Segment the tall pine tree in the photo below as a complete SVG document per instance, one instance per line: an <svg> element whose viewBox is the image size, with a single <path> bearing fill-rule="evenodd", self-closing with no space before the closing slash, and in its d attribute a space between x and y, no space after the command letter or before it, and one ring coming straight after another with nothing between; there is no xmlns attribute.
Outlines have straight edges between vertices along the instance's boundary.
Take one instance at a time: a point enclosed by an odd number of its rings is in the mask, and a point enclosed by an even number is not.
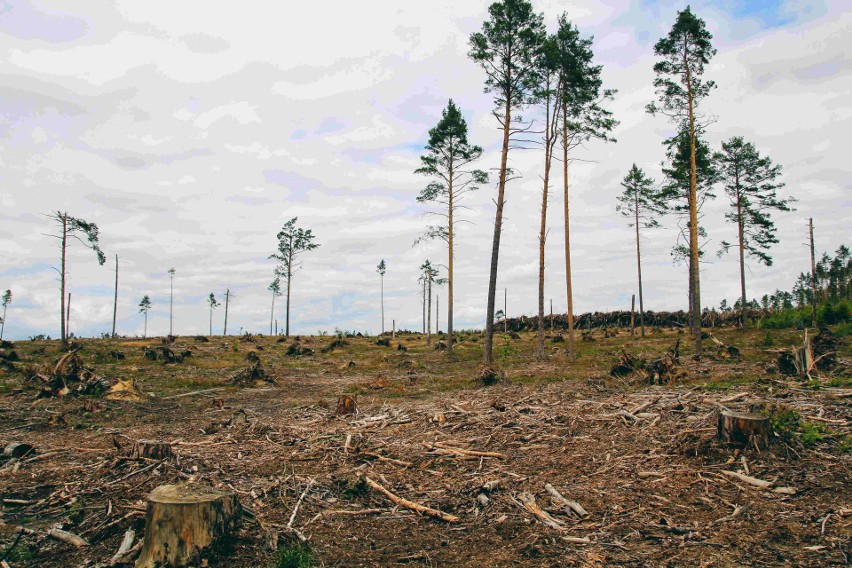
<svg viewBox="0 0 852 568"><path fill-rule="evenodd" d="M469 56L482 67L486 74L485 91L494 96L494 115L503 131L499 173L487 303L485 338L483 353L485 365L491 365L493 361L493 342L497 273L508 167L508 155L512 142L512 138L528 130L529 126L520 122L517 113L529 103L533 92L538 83L538 54L546 36L543 23L543 17L535 12L531 3L526 0L506 0L492 3L489 9L489 19L483 23L482 30L471 35Z"/></svg>
<svg viewBox="0 0 852 568"><path fill-rule="evenodd" d="M698 209L699 205L697 155L699 121L698 108L715 84L702 79L705 67L716 52L711 43L712 36L701 19L695 16L689 7L678 13L676 21L668 35L657 42L654 48L655 54L661 58L654 66L655 77L654 84L661 106L652 103L646 108L651 114L662 113L675 122L680 130L687 133L690 147L688 205L689 287L690 299L691 329L695 342L695 354L700 355L702 349L699 262L699 234Z"/></svg>
<svg viewBox="0 0 852 568"><path fill-rule="evenodd" d="M615 209L624 217L630 220L630 226L635 228L635 238L637 263L641 337L645 336L643 289L641 263L640 228L648 229L660 227L657 217L665 211L665 205L654 186L654 180L650 178L634 163L632 167L621 183L624 190L618 198L619 204Z"/></svg>
<svg viewBox="0 0 852 568"><path fill-rule="evenodd" d="M735 137L722 144L722 151L713 154L724 186L725 194L729 198L731 210L725 214L726 220L737 225L737 247L739 255L741 292L741 325L745 326L747 302L745 268L746 255L767 266L771 266L773 261L768 252L772 245L779 242L776 236L776 228L771 216L772 211L790 211L791 199L778 198L777 191L785 185L777 180L781 174L781 166L773 164L770 158L760 155L754 145L740 137ZM734 245L723 240L721 253L727 252Z"/></svg>
<svg viewBox="0 0 852 568"><path fill-rule="evenodd" d="M454 265L455 226L460 222L456 212L462 207L461 201L465 194L478 189L478 185L489 182L487 172L470 167L472 163L481 157L482 148L469 143L467 138L468 130L467 125L458 107L450 100L437 125L429 131L429 139L426 146L426 153L420 158L422 166L414 172L427 176L432 180L421 192L416 201L422 203L432 202L441 206L443 210L433 212L444 220L442 224L429 227L426 237L443 239L448 245L448 290L447 351L451 352L453 345Z"/></svg>
<svg viewBox="0 0 852 568"><path fill-rule="evenodd" d="M574 354L573 294L570 249L569 160L573 150L592 140L615 141L608 135L618 123L602 105L613 97L615 90L603 89L601 76L602 66L593 64L592 37L582 38L578 29L563 14L559 19L559 27L555 37L559 60L559 84L562 122L561 127L563 178L564 239L568 333L568 348L570 355Z"/></svg>

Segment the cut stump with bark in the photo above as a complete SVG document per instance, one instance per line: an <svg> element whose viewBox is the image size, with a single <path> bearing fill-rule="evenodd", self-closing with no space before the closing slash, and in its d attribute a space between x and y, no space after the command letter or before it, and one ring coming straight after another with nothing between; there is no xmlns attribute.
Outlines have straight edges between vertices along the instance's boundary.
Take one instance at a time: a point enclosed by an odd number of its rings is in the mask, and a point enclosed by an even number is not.
<svg viewBox="0 0 852 568"><path fill-rule="evenodd" d="M21 442L11 442L4 447L3 454L6 456L14 458L21 458L30 454L35 451L32 445Z"/></svg>
<svg viewBox="0 0 852 568"><path fill-rule="evenodd" d="M185 485L164 485L156 488L149 494L146 515L144 544L135 568L153 568L161 566L185 566L198 560L200 556L210 545L232 533L239 521L241 509L235 493Z"/></svg>
<svg viewBox="0 0 852 568"><path fill-rule="evenodd" d="M146 458L144 459L163 460L173 457L173 451L170 443L166 442L151 440L137 440L134 444L131 456L135 459Z"/></svg>
<svg viewBox="0 0 852 568"><path fill-rule="evenodd" d="M768 418L760 414L729 411L721 411L718 416L717 435L720 440L728 443L754 447L758 449L768 448L771 429Z"/></svg>

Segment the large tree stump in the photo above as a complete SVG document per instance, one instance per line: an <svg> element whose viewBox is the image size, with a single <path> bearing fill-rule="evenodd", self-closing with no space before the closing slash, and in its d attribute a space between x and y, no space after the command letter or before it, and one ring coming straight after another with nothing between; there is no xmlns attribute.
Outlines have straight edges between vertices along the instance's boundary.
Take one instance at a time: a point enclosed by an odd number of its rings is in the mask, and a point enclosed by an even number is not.
<svg viewBox="0 0 852 568"><path fill-rule="evenodd" d="M143 458L157 460L162 460L172 458L173 454L171 443L151 440L138 440L134 444L131 456L135 459Z"/></svg>
<svg viewBox="0 0 852 568"><path fill-rule="evenodd" d="M154 568L162 566L180 567L196 561L204 550L216 541L226 536L234 530L239 520L241 509L235 493L184 485L164 485L156 488L149 495L146 515L144 545L135 566L139 568Z"/></svg>
<svg viewBox="0 0 852 568"><path fill-rule="evenodd" d="M728 411L719 412L717 431L718 438L724 442L749 446L753 446L758 449L765 449L769 444L769 437L771 430L768 417L759 414Z"/></svg>

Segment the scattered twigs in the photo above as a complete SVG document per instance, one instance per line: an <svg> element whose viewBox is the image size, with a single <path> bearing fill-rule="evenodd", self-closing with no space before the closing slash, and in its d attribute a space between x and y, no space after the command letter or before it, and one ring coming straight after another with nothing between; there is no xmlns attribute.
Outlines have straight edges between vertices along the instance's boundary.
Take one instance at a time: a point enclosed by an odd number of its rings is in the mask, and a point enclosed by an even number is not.
<svg viewBox="0 0 852 568"><path fill-rule="evenodd" d="M435 509L421 505L398 496L394 494L370 478L365 476L364 479L369 486L383 494L396 504L414 511L428 515L447 522L457 522L460 520L457 516Z"/></svg>
<svg viewBox="0 0 852 568"><path fill-rule="evenodd" d="M528 492L522 492L517 495L515 501L522 507L531 513L548 527L561 531L565 530L564 523L553 517L538 505L534 496Z"/></svg>
<svg viewBox="0 0 852 568"><path fill-rule="evenodd" d="M566 498L550 484L545 484L545 489L551 496L554 501L573 512L581 518L589 517L589 513L577 502Z"/></svg>
<svg viewBox="0 0 852 568"><path fill-rule="evenodd" d="M294 522L299 508L305 496L313 485L315 481L312 477L303 491L300 496L289 518L287 525L286 524L287 529L292 530L303 540L305 539L292 527Z"/></svg>

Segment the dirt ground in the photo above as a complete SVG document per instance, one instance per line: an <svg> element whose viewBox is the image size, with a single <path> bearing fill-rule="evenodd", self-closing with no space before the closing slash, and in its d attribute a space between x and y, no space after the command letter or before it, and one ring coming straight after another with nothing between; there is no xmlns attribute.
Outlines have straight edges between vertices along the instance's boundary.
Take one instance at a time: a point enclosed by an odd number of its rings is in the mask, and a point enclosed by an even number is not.
<svg viewBox="0 0 852 568"><path fill-rule="evenodd" d="M841 364L851 356L848 337L838 350L841 367L801 380L780 375L773 365L778 351L801 342L801 332L719 331L716 336L741 352L733 357L710 345L701 361L694 361L684 339L677 379L655 386L633 374L617 378L608 375L621 351L653 359L684 337L675 330L655 330L644 339L598 332L577 343L577 358L568 358L564 342L547 341L548 360L534 357L535 334L497 337L494 351L507 379L491 387L478 384L481 334L463 333L453 355L427 345L423 335L403 335L382 347L374 338L344 337L345 344L323 352L336 337L304 337L297 343L314 354L286 355L290 343L267 337L177 338L171 349L192 355L174 364L143 357L143 347L161 345L161 340L83 340L78 354L100 377L134 380L144 394L140 400L123 401L90 395L39 397L38 365L55 364L62 354L56 342L15 342L18 360L0 367L0 443L26 442L36 449L18 460L0 456L0 557L11 566L108 566L128 528L144 537L145 496L159 484L190 483L233 490L246 510L239 533L205 558L210 567L318 566L832 566L852 563L852 382ZM776 429L768 449L734 448L715 440L717 415L723 409L763 412ZM139 439L170 441L176 457L163 460L131 459L129 449ZM276 382L233 386L228 379L249 365L248 353L253 351ZM449 523L395 504L369 482L397 496L459 518ZM90 543L79 548L46 535L56 525ZM357 399L357 415L337 415L338 397L345 394ZM304 546L313 563L286 563L286 553ZM588 513L581 517L547 491L547 484ZM735 474L770 482L762 490Z"/></svg>

